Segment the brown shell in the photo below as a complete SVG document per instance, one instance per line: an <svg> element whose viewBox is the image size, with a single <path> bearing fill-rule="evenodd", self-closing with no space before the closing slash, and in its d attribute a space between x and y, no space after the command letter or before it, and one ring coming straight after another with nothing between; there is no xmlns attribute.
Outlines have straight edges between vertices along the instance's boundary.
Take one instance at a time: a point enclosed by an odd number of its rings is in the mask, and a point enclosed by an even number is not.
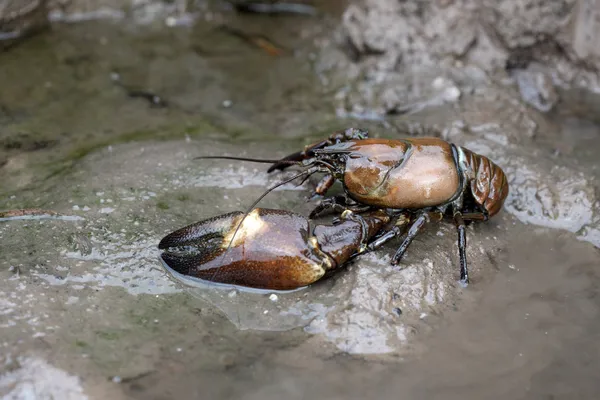
<svg viewBox="0 0 600 400"><path fill-rule="evenodd" d="M353 220L347 219L335 225L317 225L314 229L313 233L317 240L321 251L329 256L335 264L331 268L337 268L346 262L352 255L356 253L361 242L371 238L380 230L383 225L389 221L389 216L382 211L377 211L367 214L363 214L361 217L367 227L366 238L363 235L361 224Z"/></svg>
<svg viewBox="0 0 600 400"><path fill-rule="evenodd" d="M310 284L322 277L325 272L323 255L309 246L310 227L306 218L300 215L281 210L276 210L257 208L248 214L237 230L244 213L229 214L219 218L219 228L222 234L203 237L206 232L210 233L205 226L211 227L216 224L211 220L203 221L172 233L163 248L174 244L183 245L176 242L177 237L193 237L196 244L201 244L199 253L195 256L179 257L168 254L162 254L164 262L178 272L205 280L250 287L281 290L292 289Z"/></svg>
<svg viewBox="0 0 600 400"><path fill-rule="evenodd" d="M389 219L388 215L378 211L362 215L360 219L367 224L367 237L363 237L362 224L351 217L336 225L317 225L311 237L309 222L305 217L283 210L257 208L245 216L242 212L229 213L198 222L171 233L161 240L159 248L165 250L161 257L166 266L178 273L209 281L265 289L286 290L308 285L323 277L326 271L341 266L359 250L360 245L376 234Z"/></svg>
<svg viewBox="0 0 600 400"><path fill-rule="evenodd" d="M356 141L347 149L351 152L346 163L344 178L344 185L349 195L355 200L365 204L389 208L412 209L441 205L451 200L459 191L460 179L453 156L451 145L446 141L435 138L416 138L401 140L371 139Z"/></svg>
<svg viewBox="0 0 600 400"><path fill-rule="evenodd" d="M470 186L472 194L476 202L487 210L489 218L499 212L509 192L509 187L507 179L502 169L486 157L473 152L465 148L460 148L464 155L464 168L468 169L467 175L470 175Z"/></svg>

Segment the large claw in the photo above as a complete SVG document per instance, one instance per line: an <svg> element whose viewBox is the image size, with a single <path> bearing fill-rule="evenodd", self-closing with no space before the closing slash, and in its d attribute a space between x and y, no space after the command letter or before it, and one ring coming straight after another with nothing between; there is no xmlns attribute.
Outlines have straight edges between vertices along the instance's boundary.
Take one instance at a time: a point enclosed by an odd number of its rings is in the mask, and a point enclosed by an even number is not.
<svg viewBox="0 0 600 400"><path fill-rule="evenodd" d="M165 264L179 273L210 281L253 287L285 290L307 285L321 278L325 273L327 260L317 249L310 246L308 221L302 216L285 211L262 209L258 208L249 213L244 219L244 213L236 212L213 218L193 224L171 233L160 242L159 248L167 251L161 255Z"/></svg>
<svg viewBox="0 0 600 400"><path fill-rule="evenodd" d="M334 226L318 225L312 234L306 217L288 211L257 208L244 217L244 213L236 212L208 219L188 226L171 233L161 240L158 248L165 250L161 256L167 266L179 273L208 281L263 289L288 290L308 285L322 278L328 271L341 265L356 253L367 240L378 232L388 218L384 214L357 219L348 219Z"/></svg>
<svg viewBox="0 0 600 400"><path fill-rule="evenodd" d="M317 142L310 145L307 145L303 151L293 153L281 159L280 161L302 161L311 158L315 156L314 150L318 150L331 145L345 141L351 140L366 139L368 136L368 132L364 130L353 128L349 128L345 130L334 132L328 139ZM270 168L266 171L269 173L275 170L282 170L293 164L282 162L272 164Z"/></svg>

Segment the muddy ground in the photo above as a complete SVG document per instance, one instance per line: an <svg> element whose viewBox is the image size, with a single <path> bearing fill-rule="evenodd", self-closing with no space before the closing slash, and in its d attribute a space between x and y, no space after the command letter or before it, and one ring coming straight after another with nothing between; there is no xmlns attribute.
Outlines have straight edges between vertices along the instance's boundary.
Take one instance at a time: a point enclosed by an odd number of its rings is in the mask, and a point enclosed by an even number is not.
<svg viewBox="0 0 600 400"><path fill-rule="evenodd" d="M138 2L138 8L117 9L108 1L100 7L66 2L50 14L50 28L34 35L11 41L0 54L0 210L35 207L59 212L61 216L0 220L0 396L10 399L196 398L297 399L399 398L597 399L600 352L600 285L599 128L596 48L585 38L595 33L595 1L533 2L401 2L391 1L327 2L307 15L242 15L218 2ZM395 242L350 264L343 272L293 293L256 293L210 285L192 285L168 274L158 260L157 242L171 230L210 216L245 208L282 175L266 174L266 167L246 163L193 160L195 156L223 154L268 158L283 156L314 140L350 126L365 127L376 137L436 135L490 157L507 172L512 190L501 213L486 224L473 224L466 230L472 283L466 288L459 285L455 227L449 224L432 225L416 239L399 268L388 265ZM293 210L306 215L314 204L305 200L316 179L299 186L288 184L263 199L261 206ZM232 30L265 35L278 50L232 35ZM14 29L21 20L7 18L0 6L0 22Z"/></svg>

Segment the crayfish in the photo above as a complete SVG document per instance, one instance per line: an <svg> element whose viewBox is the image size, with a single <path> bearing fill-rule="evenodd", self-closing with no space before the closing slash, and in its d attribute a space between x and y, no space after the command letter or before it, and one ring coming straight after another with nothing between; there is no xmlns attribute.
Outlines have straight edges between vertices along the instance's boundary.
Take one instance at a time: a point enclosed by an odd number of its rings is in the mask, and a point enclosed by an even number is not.
<svg viewBox="0 0 600 400"><path fill-rule="evenodd" d="M283 170L293 165L303 168L301 172L269 189L261 198L276 187L300 177L306 178L317 172L325 174L314 190L313 196L323 197L336 181L342 182L344 195L324 198L307 218L289 211L255 208L256 201L249 212L235 212L215 217L187 226L164 237L158 246L165 251L161 256L164 263L178 273L209 281L263 289L286 290L309 285L341 267L352 258L378 248L395 237L404 236L403 240L392 258L392 264L398 264L412 241L428 222L451 218L457 227L461 282L468 283L469 278L466 255L466 222L485 221L499 212L509 191L507 179L502 169L487 158L438 138L369 139L367 131L351 128L333 134L328 138L278 160L261 160L236 157L202 157L273 163L268 171ZM310 220L332 211L340 214L331 225L316 225L311 229Z"/></svg>

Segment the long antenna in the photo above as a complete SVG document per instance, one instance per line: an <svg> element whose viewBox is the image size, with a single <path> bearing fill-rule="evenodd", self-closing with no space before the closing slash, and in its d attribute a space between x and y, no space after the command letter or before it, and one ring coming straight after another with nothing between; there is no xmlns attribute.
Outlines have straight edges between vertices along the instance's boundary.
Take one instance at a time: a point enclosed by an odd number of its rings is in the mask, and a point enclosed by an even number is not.
<svg viewBox="0 0 600 400"><path fill-rule="evenodd" d="M288 183L304 175L310 176L319 169L312 167L293 176L269 188L256 200L253 203L246 211L243 217L238 224L235 230L225 251L223 252L222 257L224 258L226 254L229 250L234 241L235 237L244 221L249 214L260 201L268 194L275 189ZM218 267L211 277L210 282L214 282L220 269Z"/></svg>
<svg viewBox="0 0 600 400"><path fill-rule="evenodd" d="M294 165L302 165L302 162L298 161L284 160L277 160L261 159L249 158L229 156L200 156L193 159L220 159L233 160L253 162L260 163L269 163L271 164L276 163L280 163Z"/></svg>

